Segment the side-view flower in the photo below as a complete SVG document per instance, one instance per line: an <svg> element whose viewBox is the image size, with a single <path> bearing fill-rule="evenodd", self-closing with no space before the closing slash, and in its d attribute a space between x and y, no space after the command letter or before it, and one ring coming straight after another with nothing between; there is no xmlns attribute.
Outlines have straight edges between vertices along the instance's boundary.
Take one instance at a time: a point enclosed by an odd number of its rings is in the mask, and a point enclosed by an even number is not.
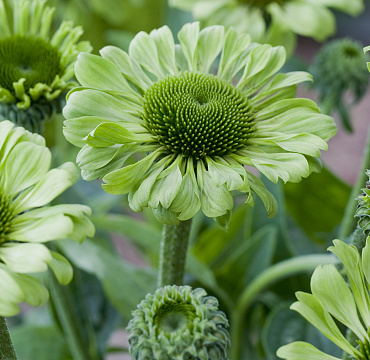
<svg viewBox="0 0 370 360"><path fill-rule="evenodd" d="M51 161L51 153L45 145L45 139L39 135L31 133L20 127L16 127L8 120L0 122L0 316L13 316L19 311L19 303L26 302L34 306L40 305L48 299L48 292L39 280L29 274L46 271L49 265L60 284L67 284L72 279L72 268L68 261L60 254L49 250L43 243L50 241L69 238L81 242L85 237L94 235L94 227L88 217L91 211L88 206L73 204L47 205L76 181L79 176L73 163L66 163L57 168L49 170Z"/></svg>
<svg viewBox="0 0 370 360"><path fill-rule="evenodd" d="M46 0L24 0L14 1L14 8L12 17L7 13L4 1L0 0L0 120L8 119L15 123L26 127L31 130L38 130L40 126L38 122L51 115L54 111L59 110L64 101L64 92L77 85L72 79L74 75L74 65L78 53L82 51L87 52L91 51L91 46L87 41L78 42L83 32L81 27L74 27L70 21L63 22L55 33L51 34L54 9L44 5Z"/></svg>
<svg viewBox="0 0 370 360"><path fill-rule="evenodd" d="M201 209L205 215L216 219L221 226L226 227L233 207L232 191L237 190L247 194L247 202L253 206L253 192L261 198L270 217L277 213L276 201L259 178L244 166L254 167L275 184L278 180L297 182L314 171L320 171L320 150L327 150L327 140L337 132L332 118L320 113L316 104L311 100L294 98L297 84L312 79L307 72L278 73L285 61L285 48L251 43L249 36L221 26L211 26L200 31L199 22L184 25L178 35L180 44L176 44L169 28L165 26L150 33L140 32L131 42L128 53L111 46L103 48L100 56L82 53L78 57L75 69L77 78L83 87L70 91L63 113L66 119L64 133L69 142L82 148L77 158L84 180L103 178L105 191L114 194L129 194L129 205L136 212L150 205L159 221L168 224L175 224L180 220L190 219ZM136 153L142 157L137 162Z"/></svg>
<svg viewBox="0 0 370 360"><path fill-rule="evenodd" d="M345 268L349 283L349 286L334 265L319 266L312 275L311 282L311 288L312 294L301 292L296 293L298 300L290 308L298 312L334 343L354 359L361 360L369 359L370 349L370 314L369 310L370 298L369 292L370 274L370 244L368 240L360 255L355 246L346 244L339 240L333 240L334 245L328 249L339 257ZM309 343L299 341L283 346L277 351L277 355L281 358L289 360L341 360L335 357L324 353ZM343 335L336 322L342 323L356 335L358 346L354 347Z"/></svg>

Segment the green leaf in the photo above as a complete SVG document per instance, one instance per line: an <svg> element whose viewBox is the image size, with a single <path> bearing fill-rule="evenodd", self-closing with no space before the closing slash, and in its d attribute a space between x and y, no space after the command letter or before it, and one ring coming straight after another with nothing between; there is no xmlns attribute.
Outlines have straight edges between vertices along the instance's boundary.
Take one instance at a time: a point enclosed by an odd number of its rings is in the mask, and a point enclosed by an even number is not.
<svg viewBox="0 0 370 360"><path fill-rule="evenodd" d="M287 209L296 222L313 241L323 250L333 238L331 234L339 224L343 216L346 205L350 195L350 187L332 174L328 169L324 167L320 174L311 174L308 179L303 179L299 184L292 184L288 183L284 187ZM289 244L299 254L298 241L296 245L293 241ZM325 209L324 212L319 210Z"/></svg>
<svg viewBox="0 0 370 360"><path fill-rule="evenodd" d="M69 353L67 344L65 342L63 337L55 327L49 326L22 325L15 328L11 329L11 337L19 359L29 360L33 359L42 360L51 360L51 356L53 360L73 360Z"/></svg>
<svg viewBox="0 0 370 360"><path fill-rule="evenodd" d="M109 252L99 244L87 239L82 245L69 241L64 241L58 242L58 244L71 262L76 266L91 274L93 274L99 278L107 297L120 313L127 319L131 318L131 313L136 307L139 302L144 298L147 293L155 290L156 282L156 274L151 270L139 268L126 262L115 254Z"/></svg>

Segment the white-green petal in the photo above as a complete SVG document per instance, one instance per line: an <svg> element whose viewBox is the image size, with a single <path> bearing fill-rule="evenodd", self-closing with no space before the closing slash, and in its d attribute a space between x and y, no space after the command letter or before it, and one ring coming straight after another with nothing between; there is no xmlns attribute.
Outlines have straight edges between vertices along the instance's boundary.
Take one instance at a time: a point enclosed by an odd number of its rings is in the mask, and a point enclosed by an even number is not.
<svg viewBox="0 0 370 360"><path fill-rule="evenodd" d="M164 208L160 203L157 208L153 208L153 213L154 215L160 223L170 225L178 225L179 221L177 217L177 214L172 211L172 210Z"/></svg>
<svg viewBox="0 0 370 360"><path fill-rule="evenodd" d="M356 305L352 294L345 281L333 265L329 264L330 265L318 266L311 278L311 287L312 293L322 304L325 309L346 326L352 330L362 342L369 338L358 317Z"/></svg>
<svg viewBox="0 0 370 360"><path fill-rule="evenodd" d="M60 284L64 285L68 284L72 280L73 274L73 270L72 266L65 257L60 254L50 250L51 258L47 263L52 270L54 272L55 276Z"/></svg>
<svg viewBox="0 0 370 360"><path fill-rule="evenodd" d="M8 235L7 235L11 240L33 242L45 242L53 240L68 238L73 232L73 223L70 218L61 214L52 216L48 216L44 218L39 218L38 216L34 216L33 210L30 211L18 216L12 220Z"/></svg>
<svg viewBox="0 0 370 360"><path fill-rule="evenodd" d="M315 6L323 6L332 7L339 10L349 14L353 16L355 16L362 12L364 8L364 1L362 0L351 0L350 7L348 1L349 0L305 0L307 1Z"/></svg>
<svg viewBox="0 0 370 360"><path fill-rule="evenodd" d="M229 191L240 189L243 185L244 181L240 175L233 169L229 166L218 162L213 160L209 157L206 157L206 161L208 166L208 170L211 176L213 181L217 186L222 186L224 183Z"/></svg>
<svg viewBox="0 0 370 360"><path fill-rule="evenodd" d="M130 87L125 79L115 65L115 64L99 56L87 53L80 53L77 58L77 61L75 65L75 75L81 85L92 88L122 92L128 97L135 101L139 98L139 95Z"/></svg>
<svg viewBox="0 0 370 360"><path fill-rule="evenodd" d="M23 191L17 198L15 198L12 204L13 211L18 214L32 208L43 206L49 203L73 184L77 180L78 176L76 166L70 162L62 165L61 167L50 170L32 187Z"/></svg>
<svg viewBox="0 0 370 360"><path fill-rule="evenodd" d="M16 145L9 154L4 167L4 175L1 179L3 191L8 195L14 195L34 184L44 176L49 169L51 161L51 154L48 148L27 142L23 142Z"/></svg>
<svg viewBox="0 0 370 360"><path fill-rule="evenodd" d="M159 79L166 77L160 64L156 44L153 38L146 33L141 30L134 38L131 42L129 48L129 55L134 59L144 68L150 72L154 75Z"/></svg>
<svg viewBox="0 0 370 360"><path fill-rule="evenodd" d="M0 258L3 263L11 270L15 272L22 273L28 273L43 272L47 270L47 266L46 263L52 259L51 255L49 250L44 245L40 244L12 243L5 243L0 246Z"/></svg>
<svg viewBox="0 0 370 360"><path fill-rule="evenodd" d="M301 292L297 292L296 295L299 301L292 304L290 308L298 312L308 321L329 339L346 352L352 355L359 353L345 338L341 332L333 319L325 307L316 297L311 294Z"/></svg>
<svg viewBox="0 0 370 360"><path fill-rule="evenodd" d="M102 186L105 191L109 193L116 194L124 194L128 193L134 189L134 187L139 185L157 157L159 156L159 152L153 152L141 160L131 165L125 166L124 168L113 171L104 176L103 181L106 182Z"/></svg>
<svg viewBox="0 0 370 360"><path fill-rule="evenodd" d="M177 35L181 46L182 51L187 60L188 64L188 69L191 71L198 71L197 64L198 57L197 50L197 45L199 36L200 26L198 21L193 23L188 23L184 25Z"/></svg>
<svg viewBox="0 0 370 360"><path fill-rule="evenodd" d="M203 29L200 31L196 50L198 54L198 71L205 73L209 73L212 64L221 51L224 45L224 26L215 25Z"/></svg>
<svg viewBox="0 0 370 360"><path fill-rule="evenodd" d="M336 254L341 261L344 265L346 269L348 278L350 283L352 292L356 301L357 307L366 326L370 329L370 300L366 284L365 283L360 255L358 251L354 246L350 246L339 240L333 240L334 246L329 247L328 250Z"/></svg>
<svg viewBox="0 0 370 360"><path fill-rule="evenodd" d="M225 185L217 186L213 180L209 172L205 169L204 165L201 161L197 161L197 181L199 185L201 192L201 207L204 214L209 217L216 217L221 216L226 214L228 210L232 210L233 206L233 199L231 193L227 189Z"/></svg>
<svg viewBox="0 0 370 360"><path fill-rule="evenodd" d="M339 358L326 354L319 350L311 344L305 342L297 341L281 347L277 351L277 356L283 359L290 360L340 360Z"/></svg>

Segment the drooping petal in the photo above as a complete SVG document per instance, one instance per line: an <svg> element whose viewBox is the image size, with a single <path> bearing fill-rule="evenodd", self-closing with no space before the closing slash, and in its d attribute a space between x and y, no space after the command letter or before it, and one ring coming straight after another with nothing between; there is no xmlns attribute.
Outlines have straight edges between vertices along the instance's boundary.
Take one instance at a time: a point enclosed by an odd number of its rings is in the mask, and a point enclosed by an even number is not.
<svg viewBox="0 0 370 360"><path fill-rule="evenodd" d="M277 351L277 356L283 359L290 360L340 360L339 358L326 354L319 350L311 344L305 342L297 341L281 347Z"/></svg>

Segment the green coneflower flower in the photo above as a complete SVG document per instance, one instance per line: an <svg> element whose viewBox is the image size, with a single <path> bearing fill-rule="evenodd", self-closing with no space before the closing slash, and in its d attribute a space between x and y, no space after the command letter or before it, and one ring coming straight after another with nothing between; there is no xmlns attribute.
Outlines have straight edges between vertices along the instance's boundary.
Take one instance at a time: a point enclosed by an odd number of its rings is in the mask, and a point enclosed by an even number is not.
<svg viewBox="0 0 370 360"><path fill-rule="evenodd" d="M366 91L369 81L368 71L366 65L367 56L363 52L363 46L358 42L347 38L334 40L328 43L322 47L316 56L310 70L314 78L313 86L319 93L319 99L324 113L330 114L330 112L337 110L344 125L347 130L352 131L351 121L348 112L349 106L359 101ZM345 96L351 95L352 99L346 99Z"/></svg>
<svg viewBox="0 0 370 360"><path fill-rule="evenodd" d="M296 84L312 79L307 72L295 72L273 76L285 62L284 48L265 45L251 44L248 35L238 35L232 28L227 31L221 25L199 30L199 23L186 24L178 34L180 45L175 45L171 31L165 26L148 34L141 32L132 41L128 53L112 46L101 49L101 57L88 54L80 54L76 66L76 77L83 86L69 92L64 113L66 118L64 134L71 143L82 148L77 158L84 180L104 179L103 189L112 194L129 194L129 205L136 212L150 205L160 222L171 224L192 218L200 208L206 216L214 218L224 227L234 205L231 191L238 190L248 195L248 204L253 204L252 192L260 196L270 216L274 216L277 210L276 201L258 178L243 166L255 167L271 181L298 182L312 172L320 170L320 149L327 149L327 140L335 134L336 128L332 118L319 113L318 107L309 99L294 99ZM221 54L217 74L212 73L216 58ZM141 154L141 160L136 162L133 154Z"/></svg>
<svg viewBox="0 0 370 360"><path fill-rule="evenodd" d="M60 112L64 101L64 96L66 91L77 85L72 79L74 75L74 65L78 53L82 51L87 52L92 50L88 42L78 42L82 32L82 27L73 27L72 22L63 22L55 33L51 35L50 30L53 17L54 8L47 7L44 0L35 0L31 1L25 0L14 1L14 10L12 18L7 15L3 0L0 0L0 120L8 119L17 124L33 131L40 131L42 127L42 121L46 120L52 116L55 111Z"/></svg>
<svg viewBox="0 0 370 360"><path fill-rule="evenodd" d="M72 274L72 267L63 256L48 249L43 243L48 241L69 238L82 242L86 236L93 236L94 228L87 216L92 211L87 206L72 204L66 204L51 206L45 206L76 181L79 176L73 163L66 163L58 168L49 170L51 159L51 153L45 145L45 140L39 135L31 133L20 127L16 127L9 121L0 121L0 316L13 316L19 311L18 303L26 302L34 306L40 305L48 299L48 292L37 279L27 274L46 271L48 266L52 269L60 283L65 284L71 280Z"/></svg>
<svg viewBox="0 0 370 360"><path fill-rule="evenodd" d="M370 299L369 289L370 279L370 245L368 240L360 255L355 246L346 244L339 240L333 240L334 245L328 249L339 257L345 267L350 287L346 282L334 265L319 266L314 272L311 279L311 288L312 294L301 292L295 293L299 301L292 304L291 309L297 311L329 339L354 359L361 360L370 360L370 313L369 309ZM281 347L277 352L278 357L289 360L341 360L336 357L324 353L308 343L299 341ZM349 343L338 327L336 321L344 324L358 339L356 348Z"/></svg>
<svg viewBox="0 0 370 360"><path fill-rule="evenodd" d="M227 360L227 349L230 343L228 331L228 320L223 312L218 310L218 302L216 298L207 295L204 289L198 288L194 290L189 286L166 286L155 291L154 295L148 294L145 299L138 305L138 309L133 312L133 318L128 325L130 349L130 354L134 360L180 360L184 359L193 360Z"/></svg>
<svg viewBox="0 0 370 360"><path fill-rule="evenodd" d="M362 188L362 194L357 198L358 202L358 206L356 210L355 215L358 219L358 223L359 227L363 230L364 234L368 237L370 233L370 182L366 182L366 188ZM370 170L366 170L366 175L370 177Z"/></svg>
<svg viewBox="0 0 370 360"><path fill-rule="evenodd" d="M364 9L363 0L352 0L349 7L347 0L216 0L169 0L170 5L185 10L191 11L196 20L200 20L203 26L218 24L235 27L240 32L245 32L251 34L253 40L278 45L283 45L291 48L294 43L295 34L311 37L319 41L323 41L335 32L335 18L329 8L334 8L354 16L359 14Z"/></svg>

